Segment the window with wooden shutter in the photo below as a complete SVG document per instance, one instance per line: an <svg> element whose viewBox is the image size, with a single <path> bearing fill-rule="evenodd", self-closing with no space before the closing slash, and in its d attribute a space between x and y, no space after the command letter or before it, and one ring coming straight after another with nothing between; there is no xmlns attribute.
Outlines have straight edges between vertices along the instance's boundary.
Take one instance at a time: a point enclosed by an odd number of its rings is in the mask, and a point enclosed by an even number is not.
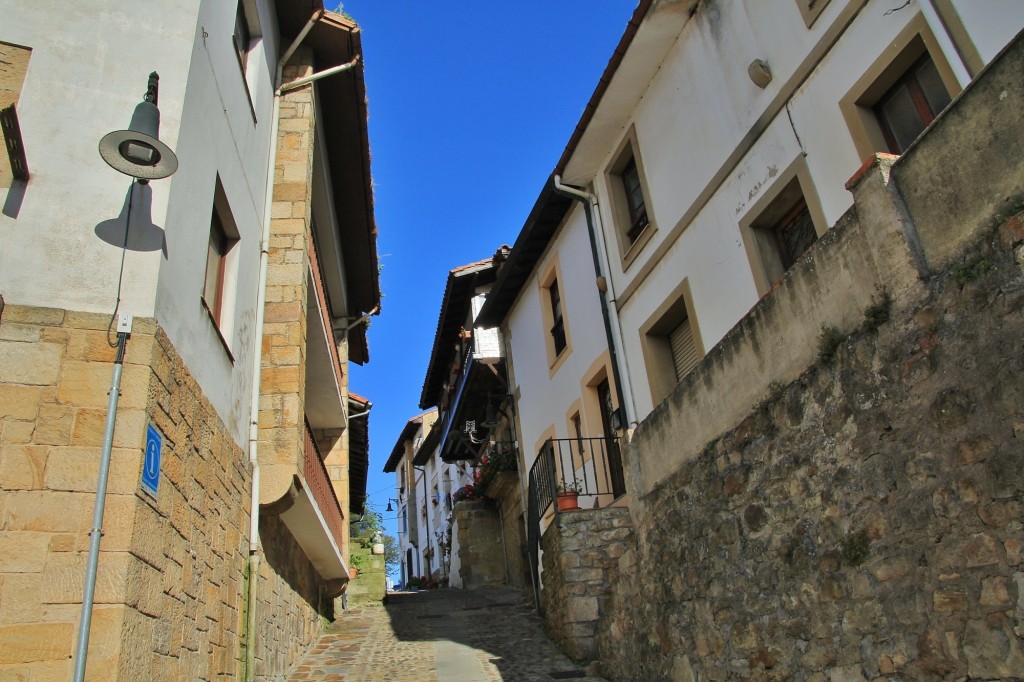
<svg viewBox="0 0 1024 682"><path fill-rule="evenodd" d="M670 333L668 339L677 383L696 366L700 359L696 346L689 320L687 317L674 329Z"/></svg>

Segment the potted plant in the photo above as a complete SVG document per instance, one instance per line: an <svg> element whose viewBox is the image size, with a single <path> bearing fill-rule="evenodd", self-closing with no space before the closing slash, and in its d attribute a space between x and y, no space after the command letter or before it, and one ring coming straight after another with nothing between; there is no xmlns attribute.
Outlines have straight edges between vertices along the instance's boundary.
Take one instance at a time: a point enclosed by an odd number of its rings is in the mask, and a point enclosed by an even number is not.
<svg viewBox="0 0 1024 682"><path fill-rule="evenodd" d="M578 502L578 497L582 489L581 483L577 480L567 481L563 479L558 486L556 497L557 507L558 511L563 511L576 510L580 509Z"/></svg>
<svg viewBox="0 0 1024 682"><path fill-rule="evenodd" d="M420 587L420 578L416 577L412 577L407 580L406 586L406 590L413 592L418 592Z"/></svg>

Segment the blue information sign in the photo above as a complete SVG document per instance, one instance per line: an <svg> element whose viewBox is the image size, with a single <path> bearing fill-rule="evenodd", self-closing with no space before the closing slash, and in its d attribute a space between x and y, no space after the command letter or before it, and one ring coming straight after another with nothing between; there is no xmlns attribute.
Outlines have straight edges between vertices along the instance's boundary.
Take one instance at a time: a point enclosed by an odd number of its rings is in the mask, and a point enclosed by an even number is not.
<svg viewBox="0 0 1024 682"><path fill-rule="evenodd" d="M140 484L143 490L156 498L160 475L160 466L162 443L162 435L154 425L148 424L146 446Z"/></svg>

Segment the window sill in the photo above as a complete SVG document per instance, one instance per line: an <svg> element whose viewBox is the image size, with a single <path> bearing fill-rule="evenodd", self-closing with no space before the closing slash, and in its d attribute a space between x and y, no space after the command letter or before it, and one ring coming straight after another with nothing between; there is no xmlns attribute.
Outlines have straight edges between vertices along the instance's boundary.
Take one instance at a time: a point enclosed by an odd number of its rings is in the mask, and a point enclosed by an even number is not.
<svg viewBox="0 0 1024 682"><path fill-rule="evenodd" d="M224 336L217 321L214 316L211 308L203 296L201 296L200 299L203 307L206 312L207 316L213 327L222 346L228 357L229 361L233 364L235 363L235 359L227 340Z"/></svg>
<svg viewBox="0 0 1024 682"><path fill-rule="evenodd" d="M563 348L561 352L550 361L549 368L549 377L553 377L555 374L565 362L567 357L571 354L571 346L567 344L565 348Z"/></svg>
<svg viewBox="0 0 1024 682"><path fill-rule="evenodd" d="M622 257L621 262L621 266L624 273L637 258L638 255L651 240L657 229L653 222L649 222L648 224L641 232L633 243L629 245Z"/></svg>

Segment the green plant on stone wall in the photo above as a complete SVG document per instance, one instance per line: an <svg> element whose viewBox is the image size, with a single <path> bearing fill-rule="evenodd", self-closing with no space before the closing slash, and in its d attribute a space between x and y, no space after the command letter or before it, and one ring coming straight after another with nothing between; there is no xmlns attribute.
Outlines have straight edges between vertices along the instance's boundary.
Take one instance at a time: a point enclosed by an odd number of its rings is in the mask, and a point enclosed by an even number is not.
<svg viewBox="0 0 1024 682"><path fill-rule="evenodd" d="M872 297L872 303L864 309L865 327L870 330L876 329L890 320L892 297L888 290L883 286L878 288L878 297Z"/></svg>
<svg viewBox="0 0 1024 682"><path fill-rule="evenodd" d="M968 263L962 263L956 266L953 271L953 276L955 280L961 287L977 279L991 268L991 264L984 258L978 258Z"/></svg>
<svg viewBox="0 0 1024 682"><path fill-rule="evenodd" d="M818 359L822 362L829 362L832 360L845 337L839 329L835 327L827 325L822 325L818 341Z"/></svg>
<svg viewBox="0 0 1024 682"><path fill-rule="evenodd" d="M843 542L841 552L842 558L845 564L852 567L858 566L866 560L870 553L870 537L865 529L861 529L847 535Z"/></svg>

